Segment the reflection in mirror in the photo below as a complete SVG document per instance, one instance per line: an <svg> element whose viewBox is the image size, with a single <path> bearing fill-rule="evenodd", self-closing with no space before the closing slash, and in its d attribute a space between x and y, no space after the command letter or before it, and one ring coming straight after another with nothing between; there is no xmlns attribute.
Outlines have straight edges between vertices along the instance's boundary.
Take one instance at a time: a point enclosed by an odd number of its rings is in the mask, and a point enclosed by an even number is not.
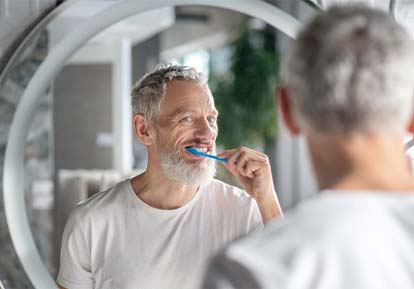
<svg viewBox="0 0 414 289"><path fill-rule="evenodd" d="M30 131L25 153L25 188L26 202L31 228L42 258L53 277L57 274L60 243L63 228L70 211L78 202L132 174L136 174L145 169L147 156L145 148L132 136L130 100L131 87L135 80L152 69L160 62L175 62L196 67L208 76L211 70L221 70L212 64L223 51L231 50L228 45L237 39L240 26L245 17L229 11L202 7L185 7L160 9L127 19L109 28L92 39L71 58L50 86L39 107ZM1 127L6 133L17 104L32 75L51 50L68 35L77 29L82 29L82 22L113 4L117 1L78 1L58 15L31 40L29 46L14 63L2 80L1 99L5 126ZM8 239L8 247L2 245L2 260L14 260L6 263L0 262L0 276L7 288L32 288L14 254L11 243ZM224 57L222 69L230 69L230 55ZM6 228L5 219L1 217L1 229ZM7 231L1 231L5 238L9 238ZM259 143L258 149L264 150Z"/></svg>

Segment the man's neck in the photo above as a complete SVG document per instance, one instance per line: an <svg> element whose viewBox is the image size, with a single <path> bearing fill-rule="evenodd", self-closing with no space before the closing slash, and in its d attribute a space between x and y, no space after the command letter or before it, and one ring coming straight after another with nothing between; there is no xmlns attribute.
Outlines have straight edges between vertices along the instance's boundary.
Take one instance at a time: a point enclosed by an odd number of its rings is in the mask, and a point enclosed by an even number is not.
<svg viewBox="0 0 414 289"><path fill-rule="evenodd" d="M308 138L309 146L313 160L314 166L320 189L347 190L368 190L408 192L414 192L414 183L410 174L409 161L404 152L402 141L402 137L390 137L375 135L365 136L359 135L354 137L344 136L338 136L321 140L315 140Z"/></svg>
<svg viewBox="0 0 414 289"><path fill-rule="evenodd" d="M150 206L155 208L167 210L176 209L181 207L188 203L195 195L198 189L196 186L188 186L169 179L162 174L161 168L156 168L152 166L148 165L147 170L142 174L132 178L131 183L135 193L140 199Z"/></svg>

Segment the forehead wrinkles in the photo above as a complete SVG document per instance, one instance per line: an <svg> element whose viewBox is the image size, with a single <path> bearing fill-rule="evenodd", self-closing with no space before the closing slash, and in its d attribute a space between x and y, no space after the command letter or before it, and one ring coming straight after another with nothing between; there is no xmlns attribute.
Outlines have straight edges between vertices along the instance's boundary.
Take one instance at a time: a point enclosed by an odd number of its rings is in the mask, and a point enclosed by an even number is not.
<svg viewBox="0 0 414 289"><path fill-rule="evenodd" d="M218 113L217 108L216 110L214 98L209 88L206 84L203 84L203 91L207 97L207 101L206 102L209 109L210 110L211 110Z"/></svg>
<svg viewBox="0 0 414 289"><path fill-rule="evenodd" d="M161 103L163 109L163 115L171 115L184 112L201 110L209 113L213 111L216 112L215 102L209 88L206 84L202 83L194 83L194 86L190 88L187 87L183 93L183 94L176 90L174 91L174 95L168 95L168 93L165 94Z"/></svg>
<svg viewBox="0 0 414 289"><path fill-rule="evenodd" d="M215 106L214 99L211 95L207 95L205 101L206 102L200 103L200 107L204 112L208 113L212 113L212 112L216 113L217 111L217 110Z"/></svg>

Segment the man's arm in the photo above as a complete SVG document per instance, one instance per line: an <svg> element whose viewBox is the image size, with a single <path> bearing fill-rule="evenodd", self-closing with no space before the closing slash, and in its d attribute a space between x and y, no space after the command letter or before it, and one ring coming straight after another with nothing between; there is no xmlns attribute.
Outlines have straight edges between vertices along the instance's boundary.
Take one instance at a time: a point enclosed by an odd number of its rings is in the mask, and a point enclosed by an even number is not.
<svg viewBox="0 0 414 289"><path fill-rule="evenodd" d="M240 182L243 186L246 192L252 196L257 202L264 224L277 217L283 217L283 213L278 200L276 192L274 188L270 165L268 157L264 154L248 148L242 147L240 148L226 151L220 154L219 157L228 158L228 162L224 165Z"/></svg>
<svg viewBox="0 0 414 289"><path fill-rule="evenodd" d="M91 262L90 251L88 245L88 227L83 227L83 225L88 223L85 219L84 209L81 207L76 207L70 215L66 224L62 237L60 256L60 264L58 274L56 281L58 287L65 289L65 288L74 289L80 287L93 289L93 278L91 272Z"/></svg>
<svg viewBox="0 0 414 289"><path fill-rule="evenodd" d="M276 192L274 192L274 193L270 195L265 199L261 200L260 202L256 199L263 222L265 224L269 221L273 219L282 217L283 219L283 212L281 208L277 197Z"/></svg>

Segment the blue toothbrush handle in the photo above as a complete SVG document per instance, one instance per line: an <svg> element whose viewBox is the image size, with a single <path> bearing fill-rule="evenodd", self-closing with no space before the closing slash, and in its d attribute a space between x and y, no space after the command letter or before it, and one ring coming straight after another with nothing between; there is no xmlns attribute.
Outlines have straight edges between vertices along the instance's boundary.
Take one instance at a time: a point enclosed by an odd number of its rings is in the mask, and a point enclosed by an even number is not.
<svg viewBox="0 0 414 289"><path fill-rule="evenodd" d="M217 156L208 154L201 152L198 151L192 148L188 148L187 150L193 154L206 157L214 159L222 162L227 163L228 159L226 158L221 158Z"/></svg>
<svg viewBox="0 0 414 289"><path fill-rule="evenodd" d="M228 159L226 158L221 158L217 156L213 155L209 155L206 157L209 157L222 162L227 163Z"/></svg>

